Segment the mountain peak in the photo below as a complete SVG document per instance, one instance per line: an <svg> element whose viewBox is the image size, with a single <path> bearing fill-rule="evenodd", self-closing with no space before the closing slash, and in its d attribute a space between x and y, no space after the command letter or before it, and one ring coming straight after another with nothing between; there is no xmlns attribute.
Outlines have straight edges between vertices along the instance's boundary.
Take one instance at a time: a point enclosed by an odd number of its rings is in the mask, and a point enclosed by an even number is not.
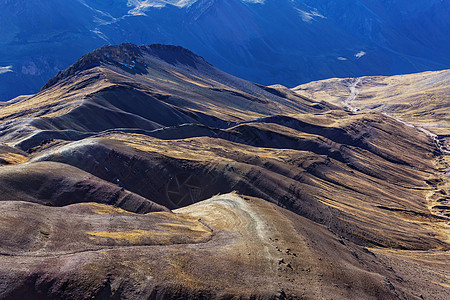
<svg viewBox="0 0 450 300"><path fill-rule="evenodd" d="M93 51L84 55L77 61L67 69L58 72L56 76L51 79L43 86L41 90L45 90L61 80L81 71L86 70L102 65L117 65L132 70L138 62L146 66L149 57L155 59L161 60L169 64L176 65L184 65L189 67L196 68L198 64L208 64L203 58L180 46L156 44L139 46L132 43L123 43L119 45L107 45Z"/></svg>

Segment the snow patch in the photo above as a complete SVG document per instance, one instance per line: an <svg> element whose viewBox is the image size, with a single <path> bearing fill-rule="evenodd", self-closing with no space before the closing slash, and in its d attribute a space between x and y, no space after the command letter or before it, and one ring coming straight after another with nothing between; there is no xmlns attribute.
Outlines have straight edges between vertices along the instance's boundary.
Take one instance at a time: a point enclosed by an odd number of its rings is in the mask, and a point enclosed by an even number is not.
<svg viewBox="0 0 450 300"><path fill-rule="evenodd" d="M33 61L31 61L24 63L22 66L22 71L21 69L22 74L27 75L37 76L41 75L42 71L39 68Z"/></svg>
<svg viewBox="0 0 450 300"><path fill-rule="evenodd" d="M265 0L243 0L243 2L253 3L258 4L264 4L265 2Z"/></svg>
<svg viewBox="0 0 450 300"><path fill-rule="evenodd" d="M12 67L13 66L7 66L1 67L0 65L0 74L3 74L9 72L13 72Z"/></svg>
<svg viewBox="0 0 450 300"><path fill-rule="evenodd" d="M304 22L310 23L317 18L326 19L326 17L318 12L315 8L308 12L300 9L298 8L294 8L297 10L301 17Z"/></svg>
<svg viewBox="0 0 450 300"><path fill-rule="evenodd" d="M357 53L356 52L355 56L358 60L359 59L367 54L365 51L361 51Z"/></svg>
<svg viewBox="0 0 450 300"><path fill-rule="evenodd" d="M117 20L108 13L97 9L93 8L86 3L85 0L80 0L79 2L83 5L97 14L98 15L94 16L94 22L100 25L107 25L113 23Z"/></svg>
<svg viewBox="0 0 450 300"><path fill-rule="evenodd" d="M97 27L96 29L90 31L95 34L99 37L105 41L109 44L113 44L111 42L105 34L101 32Z"/></svg>
<svg viewBox="0 0 450 300"><path fill-rule="evenodd" d="M175 6L181 8L188 7L199 0L128 0L127 6L131 8L128 14L135 16L141 15L145 15L145 11L150 8L162 8L168 5Z"/></svg>
<svg viewBox="0 0 450 300"><path fill-rule="evenodd" d="M133 64L128 64L120 62L118 62L119 64L126 67L130 69L134 69L136 64L135 61L130 62Z"/></svg>

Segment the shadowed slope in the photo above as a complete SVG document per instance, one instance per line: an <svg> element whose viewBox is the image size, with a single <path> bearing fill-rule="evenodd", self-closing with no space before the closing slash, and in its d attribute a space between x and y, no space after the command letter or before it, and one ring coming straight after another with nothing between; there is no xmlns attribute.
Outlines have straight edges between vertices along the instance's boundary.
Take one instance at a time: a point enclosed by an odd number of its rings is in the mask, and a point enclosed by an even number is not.
<svg viewBox="0 0 450 300"><path fill-rule="evenodd" d="M300 95L310 97L317 100L325 100L341 106L351 111L362 113L377 111L402 123L426 134L434 141L436 147L435 172L436 179L429 181L433 190L426 196L429 208L433 213L444 216L450 216L450 208L447 193L449 187L448 178L450 171L450 70L435 72L428 72L398 76L386 77L365 77L350 79L332 79L310 83L296 87L293 91Z"/></svg>
<svg viewBox="0 0 450 300"><path fill-rule="evenodd" d="M140 47L127 44L102 48L85 56L67 70L60 73L37 95L19 98L0 107L0 206L0 241L1 299L35 298L40 299L128 299L145 298L220 299L238 297L246 299L314 299L321 298L352 299L415 299L421 296L446 299L446 262L450 245L448 204L450 189L443 148L438 138L424 130L380 112L352 113L323 102L313 101L281 86L264 87L235 78L216 69L194 54L182 48L157 45ZM352 102L357 92L357 83L353 82L349 91ZM235 191L255 198L227 194ZM217 194L226 194L203 201Z"/></svg>
<svg viewBox="0 0 450 300"><path fill-rule="evenodd" d="M387 267L372 252L348 242L340 241L324 228L306 219L259 199L229 194L215 197L206 201L175 211L177 214L155 213L139 216L105 206L91 204L70 206L63 208L50 208L29 204L21 205L21 212L11 213L22 203L6 202L0 203L1 209L9 211L1 220L4 230L1 234L11 250L19 246L17 241L8 239L7 234L14 224L21 235L20 253L16 250L8 256L2 256L2 276L8 284L3 296L10 298L26 298L40 293L49 299L106 298L171 298L196 299L237 297L268 299L278 298L295 299L300 296L307 299L327 298L331 295L336 299L358 298L363 299L404 299L411 296L410 291L405 291L401 281L395 273L386 271ZM18 222L21 216L26 216L28 211L34 211L35 216L26 222ZM5 273L19 262L22 266L21 270ZM67 244L69 236L78 242L74 245ZM67 216L68 212L72 216L59 221L58 216ZM444 293L444 289L435 288L437 292ZM66 228L73 228L69 233Z"/></svg>
<svg viewBox="0 0 450 300"><path fill-rule="evenodd" d="M258 85L231 76L215 68L191 52L180 47L158 45L142 46L124 44L119 46L106 46L82 57L78 62L52 79L40 93L20 101L14 101L2 107L0 114L0 121L2 121L0 141L6 142L34 136L42 130L74 130L82 132L97 132L114 128L138 128L148 130L187 123L195 123L224 128L230 122L235 122L278 113L319 112L333 106L323 103L322 104L291 94L287 98Z"/></svg>
<svg viewBox="0 0 450 300"><path fill-rule="evenodd" d="M41 163L23 164L16 166L0 168L0 187L1 201L28 201L53 206L63 206L75 203L90 202L95 202L113 205L130 211L142 213L153 211L161 211L168 210L164 207L156 204L149 200L130 192L126 191L119 186L109 182L106 182L90 174L78 169L65 164L43 162L45 163Z"/></svg>
<svg viewBox="0 0 450 300"><path fill-rule="evenodd" d="M434 188L426 183L427 179L433 178L434 145L427 135L390 118L378 115L350 115L332 113L321 115L306 115L295 117L274 117L240 125L224 130L200 131L198 137L170 140L163 140L144 135L113 132L63 146L57 146L35 154L33 161L55 161L73 165L108 181L119 179L122 186L171 209L191 204L215 194L235 190L267 200L328 226L333 231L359 243L413 249L447 248L445 231L447 218L430 212L425 196ZM328 125L319 125L321 121L327 119ZM437 229L436 236L429 235Z"/></svg>
<svg viewBox="0 0 450 300"><path fill-rule="evenodd" d="M22 163L28 161L28 156L26 153L15 148L0 144L0 166L9 165L13 165Z"/></svg>

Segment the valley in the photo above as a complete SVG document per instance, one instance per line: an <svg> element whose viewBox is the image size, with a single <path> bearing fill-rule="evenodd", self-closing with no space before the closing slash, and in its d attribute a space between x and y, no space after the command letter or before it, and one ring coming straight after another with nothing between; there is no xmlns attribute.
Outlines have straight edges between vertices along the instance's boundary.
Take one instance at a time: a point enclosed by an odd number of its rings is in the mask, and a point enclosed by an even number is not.
<svg viewBox="0 0 450 300"><path fill-rule="evenodd" d="M0 107L0 223L3 229L0 235L0 299L408 299L447 299L449 294L450 202L448 136L448 71L389 77L367 77L317 81L290 89L281 85L263 86L230 75L216 68L201 57L181 47L161 45L137 46L129 43L116 46L106 46L85 55L45 84L39 93L13 99Z"/></svg>

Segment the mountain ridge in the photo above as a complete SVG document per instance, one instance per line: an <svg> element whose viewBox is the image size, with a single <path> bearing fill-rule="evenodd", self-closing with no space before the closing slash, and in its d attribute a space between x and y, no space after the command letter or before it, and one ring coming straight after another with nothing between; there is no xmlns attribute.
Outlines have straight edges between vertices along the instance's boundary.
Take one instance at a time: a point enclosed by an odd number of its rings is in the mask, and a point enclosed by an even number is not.
<svg viewBox="0 0 450 300"><path fill-rule="evenodd" d="M167 56L165 59L161 57L164 60L169 63L180 62L194 66L195 64L193 60L188 62L190 58L202 60L203 63L209 64L201 57L195 54L189 50L179 46L156 44L141 46L130 43L124 43L119 45L107 45L102 47L82 56L82 57L66 69L58 72L58 74L47 82L41 89L42 90L46 89L53 85L57 82L77 72L90 69L99 66L103 63L112 64L110 63L120 64L130 69L134 68L134 62L138 57L142 56L142 52L149 54L156 55L155 50L160 51L165 51L167 55L170 49L170 51L186 54L184 56L172 57Z"/></svg>
<svg viewBox="0 0 450 300"><path fill-rule="evenodd" d="M329 1L325 3L317 0L293 1L283 0L266 0L264 4L240 1L199 1L185 7L169 5L162 7L151 7L148 1L110 1L106 4L96 0L69 0L70 9L60 7L59 3L15 5L2 3L5 7L0 17L4 21L0 51L0 70L9 70L1 73L0 100L7 100L21 94L33 94L60 70L65 69L82 55L105 44L119 44L125 42L140 44L176 44L192 50L223 70L236 76L265 85L279 83L289 87L316 80L334 77L357 77L367 75L391 75L449 68L449 61L444 49L448 48L446 37L450 33L446 16L450 13L448 0L441 1L413 2L376 0L340 1ZM45 25L37 26L32 22L21 22L17 16L27 14L27 20L38 20ZM136 15L128 13L137 6ZM290 28L293 34L287 34L284 28ZM50 19L55 25L47 24Z"/></svg>
<svg viewBox="0 0 450 300"><path fill-rule="evenodd" d="M147 298L219 299L235 297L269 299L327 298L346 299L413 299L422 298L445 299L448 293L446 265L450 243L448 234L450 182L443 166L448 157L432 136L402 120L375 110L352 112L338 101L330 104L311 92L311 98L279 85L265 87L230 75L184 50L170 46L138 46L126 44L107 48L86 56L39 93L0 105L0 207L2 211L0 257L0 277L6 289L0 291L0 299L35 298L59 299L102 298ZM354 81L338 81L339 97L354 96L361 87ZM400 92L401 83L389 87ZM437 97L440 89L430 89Z"/></svg>

